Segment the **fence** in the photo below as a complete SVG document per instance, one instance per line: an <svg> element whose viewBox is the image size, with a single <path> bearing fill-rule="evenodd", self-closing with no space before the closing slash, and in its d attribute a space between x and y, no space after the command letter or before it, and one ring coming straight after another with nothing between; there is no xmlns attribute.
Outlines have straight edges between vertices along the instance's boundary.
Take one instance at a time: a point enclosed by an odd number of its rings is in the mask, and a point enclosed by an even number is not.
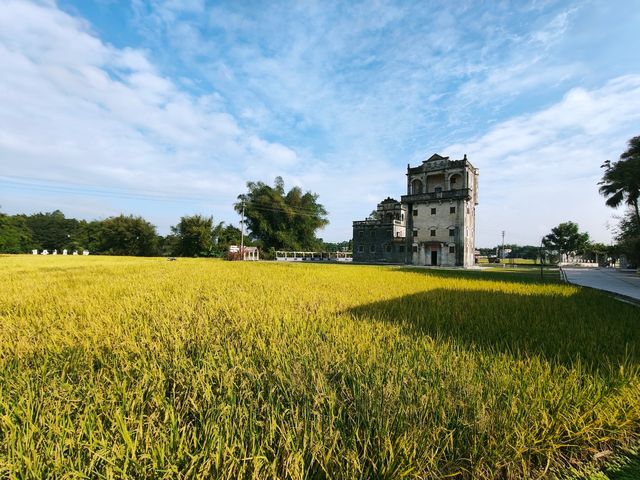
<svg viewBox="0 0 640 480"><path fill-rule="evenodd" d="M301 261L314 262L353 262L352 252L320 252L298 251L276 251L276 261Z"/></svg>

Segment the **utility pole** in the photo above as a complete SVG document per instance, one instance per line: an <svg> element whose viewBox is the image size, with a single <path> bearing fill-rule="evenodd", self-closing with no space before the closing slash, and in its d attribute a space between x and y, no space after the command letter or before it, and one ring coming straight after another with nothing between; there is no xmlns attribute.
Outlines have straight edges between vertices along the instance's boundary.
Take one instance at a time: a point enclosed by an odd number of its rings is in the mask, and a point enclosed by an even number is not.
<svg viewBox="0 0 640 480"><path fill-rule="evenodd" d="M502 234L502 256L501 254L502 260L504 260L505 256L505 248L504 244L505 232L503 229ZM505 267L505 264L501 261L503 268Z"/></svg>
<svg viewBox="0 0 640 480"><path fill-rule="evenodd" d="M545 281L544 280L544 250L543 252L544 244L544 237L543 237L540 244L540 251L539 249L540 257L540 274L541 282Z"/></svg>
<svg viewBox="0 0 640 480"><path fill-rule="evenodd" d="M244 217L245 209L244 200L242 203L242 209L241 230L241 246L240 248L241 260L244 260L244 222L245 224Z"/></svg>

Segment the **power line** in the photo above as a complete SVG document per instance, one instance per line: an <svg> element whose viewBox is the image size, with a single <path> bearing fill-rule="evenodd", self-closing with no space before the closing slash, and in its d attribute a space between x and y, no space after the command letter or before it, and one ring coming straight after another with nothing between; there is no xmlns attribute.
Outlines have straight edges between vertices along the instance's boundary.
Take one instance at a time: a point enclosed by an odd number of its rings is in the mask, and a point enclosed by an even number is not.
<svg viewBox="0 0 640 480"><path fill-rule="evenodd" d="M257 210L272 211L287 213L292 213L296 215L309 216L318 216L312 209L308 209L303 207L299 207L291 206L286 205L282 207L270 205L263 203L250 202L246 202L245 205L253 206L252 207Z"/></svg>
<svg viewBox="0 0 640 480"><path fill-rule="evenodd" d="M274 212L287 213L292 213L286 209L278 208L256 207L252 207L257 210L264 211ZM316 215L308 213L294 212L293 212L294 215L299 216L315 217Z"/></svg>
<svg viewBox="0 0 640 480"><path fill-rule="evenodd" d="M0 181L20 186L53 189L71 193L76 192L92 194L107 194L111 196L128 196L157 199L175 199L179 200L184 199L204 199L204 197L192 196L187 196L169 192L140 188L131 188L106 185L102 186L69 182L55 182L50 180L36 179L29 179L24 177L18 178L5 177L10 180L3 180L0 176Z"/></svg>
<svg viewBox="0 0 640 480"><path fill-rule="evenodd" d="M75 182L64 182L41 179L33 177L0 175L0 182L8 183L12 186L18 186L27 189L46 191L51 191L55 193L79 193L100 196L109 196L125 198L142 198L166 200L183 200L188 201L192 200L211 201L209 197L179 195L150 189L138 189L134 192L128 191L126 187L104 186L100 186ZM287 206L288 209L309 213L313 213L313 210L304 207L292 206ZM250 201L250 204L272 208L280 208L276 206L262 202Z"/></svg>
<svg viewBox="0 0 640 480"><path fill-rule="evenodd" d="M120 190L125 192L129 191L134 187L125 187L109 185L98 185L82 182L75 182L67 180L64 181L25 176L11 175L0 175L0 178L5 178L13 181L31 183L35 182L52 184L66 188L72 188L76 187L94 189ZM164 191L135 187L135 192L146 192L151 195L168 196L173 196L173 194Z"/></svg>
<svg viewBox="0 0 640 480"><path fill-rule="evenodd" d="M0 182L11 188L19 189L29 191L37 191L53 193L63 193L75 195L85 195L99 197L108 197L128 199L143 199L147 200L189 202L190 201L211 201L211 198L200 197L196 196L184 196L160 192L154 193L140 193L128 191L120 187L95 187L89 186L85 187L67 186L63 184L49 184L25 181L23 180L5 180L0 176Z"/></svg>
<svg viewBox="0 0 640 480"><path fill-rule="evenodd" d="M196 196L184 196L146 189L140 191L145 193L131 192L122 187L101 187L93 185L68 182L58 182L54 184L52 181L30 177L0 175L0 182L12 188L30 191L35 191L51 193L61 193L75 195L86 195L95 197L116 198L134 200L140 199L145 200L169 202L191 202L196 201L211 202L211 198ZM264 202L248 201L246 204L257 210L285 213L312 217L318 215L312 209L296 206L280 206Z"/></svg>

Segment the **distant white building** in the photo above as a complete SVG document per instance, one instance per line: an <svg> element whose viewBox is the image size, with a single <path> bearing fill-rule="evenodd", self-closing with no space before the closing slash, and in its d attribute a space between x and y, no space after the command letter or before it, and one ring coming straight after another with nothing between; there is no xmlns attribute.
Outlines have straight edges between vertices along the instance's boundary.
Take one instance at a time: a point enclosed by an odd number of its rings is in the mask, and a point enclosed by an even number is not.
<svg viewBox="0 0 640 480"><path fill-rule="evenodd" d="M248 246L242 247L243 252L241 254L241 247L234 245L230 245L228 252L227 259L232 260L259 261L259 248L255 247Z"/></svg>

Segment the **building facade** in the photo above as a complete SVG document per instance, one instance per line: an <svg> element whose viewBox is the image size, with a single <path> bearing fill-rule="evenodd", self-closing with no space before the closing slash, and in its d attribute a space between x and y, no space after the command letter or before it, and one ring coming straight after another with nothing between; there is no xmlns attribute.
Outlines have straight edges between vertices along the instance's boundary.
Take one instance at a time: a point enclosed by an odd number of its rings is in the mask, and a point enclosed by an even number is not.
<svg viewBox="0 0 640 480"><path fill-rule="evenodd" d="M381 262L436 266L461 266L468 267L474 264L475 231L475 208L478 203L478 170L466 159L454 160L435 154L416 167L407 166L407 194L402 196L400 201L388 198L379 204L373 217L366 220L353 222L353 257L355 262Z"/></svg>
<svg viewBox="0 0 640 480"><path fill-rule="evenodd" d="M406 230L407 212L406 207L400 202L390 197L378 204L374 217L366 220L353 222L353 261L372 262L405 263L406 259Z"/></svg>

